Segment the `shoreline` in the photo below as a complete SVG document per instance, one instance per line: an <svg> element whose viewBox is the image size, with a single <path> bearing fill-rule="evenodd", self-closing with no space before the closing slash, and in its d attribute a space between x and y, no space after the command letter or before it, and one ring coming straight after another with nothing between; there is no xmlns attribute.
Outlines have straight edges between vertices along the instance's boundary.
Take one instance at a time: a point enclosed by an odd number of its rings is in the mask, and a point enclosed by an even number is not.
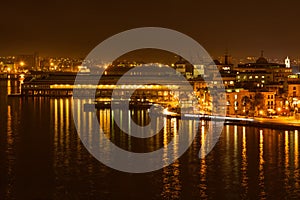
<svg viewBox="0 0 300 200"><path fill-rule="evenodd" d="M300 130L300 120L297 120L293 117L279 117L274 119L264 118L254 117L256 118L250 118L254 120L253 121L249 121L248 124L243 124L241 120L240 121L232 122L225 122L225 124L237 125L250 126L254 126L266 128L281 130L285 129L292 130ZM239 117L236 118L237 120ZM242 119L244 118L242 118L240 117Z"/></svg>
<svg viewBox="0 0 300 200"><path fill-rule="evenodd" d="M277 130L300 130L300 125L291 123L292 124L286 123L271 122L255 121L247 123L237 122L239 121L233 122L227 122L225 121L224 125L232 125L243 126L252 127L267 128Z"/></svg>
<svg viewBox="0 0 300 200"><path fill-rule="evenodd" d="M215 120L224 120L224 125L235 125L240 126L255 127L268 128L278 130L300 130L300 120L297 120L293 117L279 117L275 119L261 118L256 117L256 118L235 117L231 116L222 117L218 117L214 119L212 117L214 116L193 115L189 115L184 117L185 118L198 118L201 120L208 120L206 121ZM180 118L182 117L180 116L176 116Z"/></svg>

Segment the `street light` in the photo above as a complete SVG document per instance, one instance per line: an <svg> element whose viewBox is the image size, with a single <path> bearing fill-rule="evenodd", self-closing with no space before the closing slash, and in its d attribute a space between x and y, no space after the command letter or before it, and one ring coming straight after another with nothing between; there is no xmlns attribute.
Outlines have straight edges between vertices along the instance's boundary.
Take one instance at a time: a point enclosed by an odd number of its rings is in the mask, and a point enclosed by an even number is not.
<svg viewBox="0 0 300 200"><path fill-rule="evenodd" d="M263 115L264 113L263 109L262 111L261 109L259 112L260 115Z"/></svg>

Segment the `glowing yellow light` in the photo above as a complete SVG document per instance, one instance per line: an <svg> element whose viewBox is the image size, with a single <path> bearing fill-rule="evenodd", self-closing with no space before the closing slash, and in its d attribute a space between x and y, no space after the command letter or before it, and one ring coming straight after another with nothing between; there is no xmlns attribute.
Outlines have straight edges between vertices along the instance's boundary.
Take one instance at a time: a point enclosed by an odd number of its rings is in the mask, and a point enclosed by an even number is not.
<svg viewBox="0 0 300 200"><path fill-rule="evenodd" d="M259 113L261 115L263 115L264 111L262 110L260 110Z"/></svg>
<svg viewBox="0 0 300 200"><path fill-rule="evenodd" d="M25 64L22 60L19 64L21 64L19 65L23 67Z"/></svg>
<svg viewBox="0 0 300 200"><path fill-rule="evenodd" d="M277 111L280 112L281 110L280 106L279 108L278 106Z"/></svg>

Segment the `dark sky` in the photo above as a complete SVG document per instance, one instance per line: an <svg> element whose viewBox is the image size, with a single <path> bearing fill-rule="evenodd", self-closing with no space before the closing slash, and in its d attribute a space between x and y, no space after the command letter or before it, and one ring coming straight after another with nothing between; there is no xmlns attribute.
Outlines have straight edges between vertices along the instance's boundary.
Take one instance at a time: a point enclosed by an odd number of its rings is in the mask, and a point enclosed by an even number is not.
<svg viewBox="0 0 300 200"><path fill-rule="evenodd" d="M7 55L28 54L37 51L44 56L78 56L85 57L91 49L108 37L128 29L147 26L156 26L174 29L190 36L198 41L211 55L216 56L223 55L227 47L233 57L259 56L261 49L265 51L266 57L276 57L281 58L287 55L294 57L300 57L300 1L294 0L251 1L243 0L205 0L185 0L181 1L175 0L120 0L74 1L64 0L38 1L34 0L26 1L7 0L0 3L0 55Z"/></svg>

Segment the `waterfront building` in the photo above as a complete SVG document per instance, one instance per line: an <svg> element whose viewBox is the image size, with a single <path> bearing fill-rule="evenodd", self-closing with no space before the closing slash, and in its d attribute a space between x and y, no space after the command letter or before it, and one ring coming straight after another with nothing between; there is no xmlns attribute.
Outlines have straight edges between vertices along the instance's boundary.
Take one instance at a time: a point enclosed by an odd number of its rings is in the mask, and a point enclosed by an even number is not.
<svg viewBox="0 0 300 200"><path fill-rule="evenodd" d="M276 102L275 97L276 93L268 91L252 92L248 90L244 89L227 89L226 91L227 109L227 115L258 115L265 116L269 114L273 114L275 112L276 108Z"/></svg>

